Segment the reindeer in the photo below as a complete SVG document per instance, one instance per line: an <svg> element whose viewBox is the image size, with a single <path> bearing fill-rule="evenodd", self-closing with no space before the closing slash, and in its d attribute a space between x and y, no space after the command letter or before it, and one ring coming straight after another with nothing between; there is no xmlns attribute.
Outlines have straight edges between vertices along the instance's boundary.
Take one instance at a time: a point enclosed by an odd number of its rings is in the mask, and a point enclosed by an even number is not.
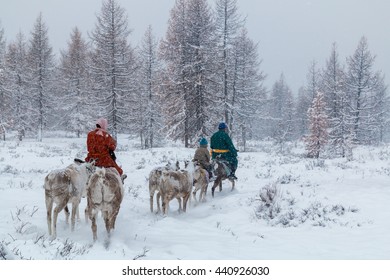
<svg viewBox="0 0 390 280"><path fill-rule="evenodd" d="M157 167L151 170L149 174L149 184L150 204L150 210L153 214L153 205L154 195L157 190L156 204L158 209L158 212L161 212L160 201L159 187L161 183L161 178L163 171L176 171L180 169L178 160L175 166L174 167L171 163L167 163L165 166L161 167ZM181 201L179 201L180 205Z"/></svg>
<svg viewBox="0 0 390 280"><path fill-rule="evenodd" d="M109 238L112 230L115 228L115 223L124 195L124 190L122 181L118 173L115 168L97 168L96 172L91 177L87 186L87 212L92 223L93 240L97 241L97 231L96 218L99 211L101 211L104 220L107 233Z"/></svg>
<svg viewBox="0 0 390 280"><path fill-rule="evenodd" d="M48 233L55 239L57 234L56 229L57 220L59 212L65 209L66 221L67 225L69 222L69 211L67 206L68 202L72 204L71 229L74 232L76 213L79 214L79 205L87 183L90 176L94 170L94 162L90 163L82 163L79 161L75 160L75 162L65 168L51 171L45 178L44 182L45 196L45 200L47 212ZM57 206L53 210L54 203ZM51 215L53 211L54 215Z"/></svg>
<svg viewBox="0 0 390 280"><path fill-rule="evenodd" d="M169 202L174 198L177 198L179 203L179 211L183 210L183 212L186 212L187 203L191 196L192 189L193 185L194 169L194 164L192 161L186 163L186 168L183 170L171 171L173 170L163 171L161 178L161 183L159 186L159 194L162 198L162 206L163 214L166 215L168 211ZM181 199L183 199L183 206L182 208Z"/></svg>
<svg viewBox="0 0 390 280"><path fill-rule="evenodd" d="M229 165L228 161L221 159L217 158L212 160L211 164L215 174L216 178L213 185L211 190L212 192L212 197L214 197L214 192L216 187L219 186L219 190L221 193L222 189L222 181L226 179L228 179L232 184L231 192L232 191L233 191L235 186L235 182L234 179L229 178L228 175L230 174Z"/></svg>
<svg viewBox="0 0 390 280"><path fill-rule="evenodd" d="M206 200L205 196L206 198L207 189L209 182L209 176L208 171L203 168L199 165L195 165L194 176L193 180L194 182L194 188L192 193L193 195L194 200L197 201L196 197L196 193L200 190L199 199L199 201L205 202Z"/></svg>

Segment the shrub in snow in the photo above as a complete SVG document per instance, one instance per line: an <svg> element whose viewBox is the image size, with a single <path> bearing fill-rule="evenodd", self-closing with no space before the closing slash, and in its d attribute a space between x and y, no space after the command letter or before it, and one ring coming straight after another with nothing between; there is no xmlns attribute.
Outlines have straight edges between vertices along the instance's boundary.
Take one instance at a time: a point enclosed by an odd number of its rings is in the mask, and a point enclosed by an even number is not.
<svg viewBox="0 0 390 280"><path fill-rule="evenodd" d="M10 165L6 165L0 173L6 173L15 175L19 174L19 171L17 169Z"/></svg>
<svg viewBox="0 0 390 280"><path fill-rule="evenodd" d="M279 177L277 181L281 184L288 184L292 182L296 182L299 181L299 176L295 177L291 174L286 174L284 175L280 177Z"/></svg>
<svg viewBox="0 0 390 280"><path fill-rule="evenodd" d="M9 251L6 244L4 240L0 242L0 260L8 260L13 259L11 252Z"/></svg>
<svg viewBox="0 0 390 280"><path fill-rule="evenodd" d="M73 241L67 239L59 246L58 246L56 254L56 259L72 260L73 259L78 256L83 255L89 252L89 250L92 246L91 244L87 245L79 245Z"/></svg>
<svg viewBox="0 0 390 280"><path fill-rule="evenodd" d="M325 162L323 159L317 159L313 160L307 161L307 163L305 163L305 166L307 170L313 170L317 168L324 168L326 167Z"/></svg>
<svg viewBox="0 0 390 280"><path fill-rule="evenodd" d="M347 213L354 213L358 212L358 209L353 207L346 207L340 204L324 205L320 202L316 201L310 203L309 206L302 208L299 207L296 199L289 193L282 193L278 184L274 183L265 186L260 192L258 198L255 199L258 203L255 209L255 214L256 218L266 221L271 226L295 227L305 223L309 223L314 226L319 226L324 227L331 224L335 224L343 226L351 225L346 217ZM347 222L343 221L344 217Z"/></svg>

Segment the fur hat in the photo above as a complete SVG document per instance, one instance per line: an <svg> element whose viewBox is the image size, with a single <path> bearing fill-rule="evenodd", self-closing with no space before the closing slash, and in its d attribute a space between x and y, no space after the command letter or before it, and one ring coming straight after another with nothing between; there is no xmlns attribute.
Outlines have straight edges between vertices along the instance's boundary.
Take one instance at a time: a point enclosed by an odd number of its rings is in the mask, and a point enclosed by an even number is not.
<svg viewBox="0 0 390 280"><path fill-rule="evenodd" d="M199 143L201 147L202 146L207 146L208 145L208 141L204 138L202 138Z"/></svg>
<svg viewBox="0 0 390 280"><path fill-rule="evenodd" d="M223 122L221 122L218 127L218 129L226 129L227 127L227 125Z"/></svg>
<svg viewBox="0 0 390 280"><path fill-rule="evenodd" d="M99 125L101 129L105 130L106 131L108 127L108 123L106 119L104 118L100 118L96 121L96 125Z"/></svg>

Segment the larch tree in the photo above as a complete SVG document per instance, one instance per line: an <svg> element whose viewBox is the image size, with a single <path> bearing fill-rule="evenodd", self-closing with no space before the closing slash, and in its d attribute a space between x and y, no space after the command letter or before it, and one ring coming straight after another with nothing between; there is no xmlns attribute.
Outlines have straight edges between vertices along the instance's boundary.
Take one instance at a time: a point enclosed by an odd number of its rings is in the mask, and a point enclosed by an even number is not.
<svg viewBox="0 0 390 280"><path fill-rule="evenodd" d="M165 65L163 85L161 92L165 100L165 118L169 136L174 140L182 140L187 148L195 143L197 138L210 135L215 126L214 105L215 99L213 95L215 86L214 76L215 70L215 54L214 25L210 8L205 0L177 0L172 10L165 39L160 43L160 54Z"/></svg>
<svg viewBox="0 0 390 280"><path fill-rule="evenodd" d="M6 60L6 69L7 85L11 98L11 102L9 108L11 110L10 114L14 121L13 126L17 131L18 135L18 139L20 142L24 138L27 128L31 125L30 120L30 113L32 110L32 106L28 94L28 75L27 52L27 43L23 34L19 32L16 37L16 41L9 44L7 49Z"/></svg>
<svg viewBox="0 0 390 280"><path fill-rule="evenodd" d="M321 75L321 91L324 95L324 99L326 103L326 111L328 118L329 133L328 138L329 154L335 156L340 156L345 157L351 148L351 131L348 122L348 109L347 98L345 90L345 74L342 66L340 63L338 56L337 47L335 43L333 43L331 53L329 58L326 62L326 66Z"/></svg>
<svg viewBox="0 0 390 280"><path fill-rule="evenodd" d="M286 82L283 74L281 74L279 80L275 82L270 93L269 97L270 101L268 105L269 115L268 120L269 118L268 124L271 129L271 137L275 139L276 142L282 146L286 141L290 141L292 139L294 128L294 101L290 87L288 86Z"/></svg>
<svg viewBox="0 0 390 280"><path fill-rule="evenodd" d="M239 139L244 151L246 148L246 142L253 133L253 127L254 123L258 123L264 110L264 105L266 98L266 91L263 85L265 76L260 69L261 61L259 58L257 45L248 37L246 29L243 27L241 34L236 39L232 53L232 75L231 79L232 83L231 99L229 121L231 127L235 126L237 129L230 131L232 139L237 132L237 139Z"/></svg>
<svg viewBox="0 0 390 280"><path fill-rule="evenodd" d="M72 30L67 49L61 52L60 64L59 68L60 78L58 81L60 87L61 97L61 106L58 111L62 112L60 122L61 126L65 128L69 131L75 132L78 138L89 129L87 119L90 119L94 114L89 109L90 107L89 102L90 76L88 70L88 46L81 33L77 27Z"/></svg>
<svg viewBox="0 0 390 280"><path fill-rule="evenodd" d="M0 137L2 137L4 141L5 140L6 134L6 128L7 124L9 121L7 117L9 112L8 112L7 108L9 108L9 104L10 100L9 95L6 94L5 84L6 80L5 58L6 44L4 34L4 30L0 24L0 112Z"/></svg>
<svg viewBox="0 0 390 280"><path fill-rule="evenodd" d="M389 102L388 87L385 83L385 77L379 70L376 74L377 78L377 83L371 101L371 107L373 108L373 112L370 113L369 120L369 127L367 128L369 137L366 140L368 144L374 144L376 145L381 143L383 139L385 131L388 130L389 110Z"/></svg>
<svg viewBox="0 0 390 280"><path fill-rule="evenodd" d="M237 43L237 38L242 35L240 32L244 26L245 22L238 13L237 0L216 0L215 4L216 24L216 32L220 62L219 63L220 67L218 77L218 81L221 87L220 96L225 124L227 124L231 133L234 132L232 112L233 103L234 80L236 73L235 65L236 61L234 48Z"/></svg>
<svg viewBox="0 0 390 280"><path fill-rule="evenodd" d="M314 60L312 60L309 66L308 72L306 77L307 81L307 84L305 88L306 93L310 102L311 103L316 96L320 88L320 72L318 68L317 67L317 62Z"/></svg>
<svg viewBox="0 0 390 280"><path fill-rule="evenodd" d="M294 115L296 131L295 130L294 137L299 138L307 134L308 126L307 110L310 108L312 101L308 96L305 87L300 87L298 90L298 94L297 94L295 111Z"/></svg>
<svg viewBox="0 0 390 280"><path fill-rule="evenodd" d="M51 94L53 72L55 65L54 56L52 52L52 48L49 43L48 33L48 29L43 20L42 14L39 14L31 33L30 44L28 52L29 82L29 89L30 87L29 97L31 98L34 111L30 117L36 121L34 125L37 129L37 140L42 142L43 133L48 121L50 113L53 108L53 102Z"/></svg>
<svg viewBox="0 0 390 280"><path fill-rule="evenodd" d="M379 73L374 73L372 68L374 64L375 58L371 53L368 47L368 43L366 38L362 37L353 55L347 58L347 64L348 68L346 76L346 80L347 92L350 104L350 111L352 120L353 134L353 142L356 144L367 144L372 143L375 137L371 132L377 116L377 111L375 97L378 87L378 83L381 79Z"/></svg>
<svg viewBox="0 0 390 280"><path fill-rule="evenodd" d="M321 150L323 151L328 139L328 135L327 131L328 127L328 118L326 114L326 104L324 100L324 95L320 91L313 100L312 106L308 109L309 129L309 135L305 139L306 145L306 149L308 153L308 157L315 158L319 158Z"/></svg>
<svg viewBox="0 0 390 280"><path fill-rule="evenodd" d="M139 72L139 82L138 97L136 100L137 106L135 107L134 120L137 124L135 131L139 134L141 143L141 148L151 148L155 147L162 137L160 132L163 125L162 114L160 105L161 101L159 94L161 64L158 58L158 42L153 34L152 26L149 26L144 35L138 54L140 62Z"/></svg>
<svg viewBox="0 0 390 280"><path fill-rule="evenodd" d="M215 75L216 67L215 58L215 32L212 11L206 0L189 0L188 7L188 21L189 41L187 42L190 54L190 69L188 85L190 90L188 107L190 115L189 123L190 131L190 140L192 146L196 140L209 135L214 131L215 127L216 110L215 89Z"/></svg>
<svg viewBox="0 0 390 280"><path fill-rule="evenodd" d="M390 129L389 131L390 117L390 99L388 93L388 86L384 84L383 75L382 78L379 82L377 92L375 96L375 100L377 109L377 117L376 119L377 123L375 126L377 130L377 136L378 142L384 142L387 137L388 140Z"/></svg>
<svg viewBox="0 0 390 280"><path fill-rule="evenodd" d="M189 94L188 86L186 84L186 78L188 70L185 66L189 58L187 44L187 33L186 29L187 15L187 0L177 0L174 6L170 12L170 17L168 21L168 28L164 39L161 41L159 49L159 56L164 63L164 69L162 72L162 77L163 81L160 90L160 94L164 100L164 119L167 136L175 141L180 140L184 141L185 145L188 146L189 140L189 114L187 109L185 100Z"/></svg>
<svg viewBox="0 0 390 280"><path fill-rule="evenodd" d="M97 15L97 21L95 25L95 29L91 32L91 37L93 49L91 59L91 74L93 78L93 97L96 107L96 117L103 117L107 118L113 137L116 138L119 131L126 128L129 124L128 112L131 111L130 107L132 96L132 83L134 79L136 63L133 49L128 42L128 38L131 32L128 26L128 19L124 9L120 6L116 0L107 0L102 3L101 13Z"/></svg>
<svg viewBox="0 0 390 280"><path fill-rule="evenodd" d="M297 105L295 113L295 123L301 135L296 134L298 137L306 134L308 126L307 111L311 107L312 102L320 88L320 72L317 68L317 63L314 59L310 63L306 77L306 84L298 93Z"/></svg>

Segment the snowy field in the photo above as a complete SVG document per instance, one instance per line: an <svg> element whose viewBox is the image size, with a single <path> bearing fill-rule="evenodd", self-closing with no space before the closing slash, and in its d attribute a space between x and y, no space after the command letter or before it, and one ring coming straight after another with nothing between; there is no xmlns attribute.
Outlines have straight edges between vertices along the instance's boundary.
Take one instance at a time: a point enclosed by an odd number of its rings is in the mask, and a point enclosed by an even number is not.
<svg viewBox="0 0 390 280"><path fill-rule="evenodd" d="M66 225L64 212L60 213L56 239L52 240L48 237L43 185L44 177L52 170L66 167L75 157L84 158L86 154L85 138L57 137L46 138L40 143L28 138L19 143L12 139L0 143L0 259L67 260L205 260L390 260L390 151L388 146L355 148L352 160L342 159L331 159L315 160L303 157L304 151L299 145L285 147L282 154L268 142L251 143L249 152L239 153L239 167L236 173L238 178L235 191L230 192L230 182L224 182L222 193L217 191L212 199L209 185L206 202L197 204L193 199L186 213L178 213L177 201L171 201L168 216L149 212L148 174L155 167L164 165L169 161L173 162L191 159L195 149L187 149L178 145L148 150L139 150L132 140L121 134L116 155L128 177L125 183L125 195L109 247L105 247L105 229L100 215L98 223L98 240L93 244L91 226L84 221L85 198L81 203L81 220L77 222L74 233Z"/></svg>

